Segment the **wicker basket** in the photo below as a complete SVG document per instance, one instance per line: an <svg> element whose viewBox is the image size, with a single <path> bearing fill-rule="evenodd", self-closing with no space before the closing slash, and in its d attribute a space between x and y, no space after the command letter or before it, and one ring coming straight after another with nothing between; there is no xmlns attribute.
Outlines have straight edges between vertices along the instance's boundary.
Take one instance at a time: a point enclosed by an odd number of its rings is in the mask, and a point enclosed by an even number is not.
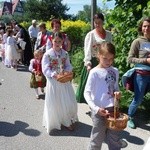
<svg viewBox="0 0 150 150"><path fill-rule="evenodd" d="M107 128L114 130L119 130L117 131L125 129L127 125L128 117L126 114L122 113L120 113L118 118L114 119L116 118L108 117L106 120L106 124Z"/></svg>
<svg viewBox="0 0 150 150"><path fill-rule="evenodd" d="M107 128L114 130L118 130L116 131L122 130L126 128L128 119L128 115L127 115L124 113L122 113L118 112L118 106L116 106L116 104L117 100L115 98L114 112L113 113L114 117L112 117L112 114L106 118L106 124Z"/></svg>
<svg viewBox="0 0 150 150"><path fill-rule="evenodd" d="M73 78L73 73L71 72L64 72L62 75L61 73L57 79L57 81L62 82L60 83L65 83L71 81Z"/></svg>

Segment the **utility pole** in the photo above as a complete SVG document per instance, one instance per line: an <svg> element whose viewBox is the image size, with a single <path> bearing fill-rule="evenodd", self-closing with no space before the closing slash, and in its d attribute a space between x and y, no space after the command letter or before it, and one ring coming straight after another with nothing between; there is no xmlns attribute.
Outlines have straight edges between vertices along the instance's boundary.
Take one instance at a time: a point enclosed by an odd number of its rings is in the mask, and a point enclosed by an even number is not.
<svg viewBox="0 0 150 150"><path fill-rule="evenodd" d="M97 4L97 0L91 0L91 30L95 29L94 28L94 23L93 18L96 12Z"/></svg>

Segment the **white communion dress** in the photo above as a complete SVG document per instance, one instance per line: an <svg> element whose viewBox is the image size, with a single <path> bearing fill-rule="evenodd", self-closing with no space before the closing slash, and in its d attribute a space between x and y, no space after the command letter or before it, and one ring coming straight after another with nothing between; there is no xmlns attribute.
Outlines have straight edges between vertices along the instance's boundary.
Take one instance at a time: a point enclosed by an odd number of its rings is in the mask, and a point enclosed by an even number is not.
<svg viewBox="0 0 150 150"><path fill-rule="evenodd" d="M10 61L13 60L18 60L20 58L18 53L17 52L16 47L15 49L15 44L16 42L14 37L9 36L8 38L7 36L7 46L6 55L6 59Z"/></svg>
<svg viewBox="0 0 150 150"><path fill-rule="evenodd" d="M43 57L42 62L42 70L47 80L46 90L45 101L43 119L43 125L47 130L49 134L52 129L56 129L60 130L61 129L61 125L68 127L77 121L78 121L77 112L77 104L74 91L71 82L62 83L56 80L53 76L60 71L60 61L65 71L70 71L72 70L72 66L71 66L68 53L64 50L62 49L58 52L53 49L49 49L51 50L46 51Z"/></svg>

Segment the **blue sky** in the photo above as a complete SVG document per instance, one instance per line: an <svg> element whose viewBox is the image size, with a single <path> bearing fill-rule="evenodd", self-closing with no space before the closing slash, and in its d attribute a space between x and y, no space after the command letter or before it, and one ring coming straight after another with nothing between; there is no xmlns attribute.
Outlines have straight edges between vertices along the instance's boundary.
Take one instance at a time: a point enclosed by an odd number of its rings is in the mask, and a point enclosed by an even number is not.
<svg viewBox="0 0 150 150"><path fill-rule="evenodd" d="M86 5L91 5L91 0L63 0L63 3L68 5L69 8L70 6L70 10L66 13L70 14L74 14L75 15L79 12L77 11L83 10L83 6ZM113 8L115 3L115 1L114 0L110 2L107 2L106 4L108 8ZM103 0L97 0L97 5L101 8L103 8L104 7L102 1Z"/></svg>

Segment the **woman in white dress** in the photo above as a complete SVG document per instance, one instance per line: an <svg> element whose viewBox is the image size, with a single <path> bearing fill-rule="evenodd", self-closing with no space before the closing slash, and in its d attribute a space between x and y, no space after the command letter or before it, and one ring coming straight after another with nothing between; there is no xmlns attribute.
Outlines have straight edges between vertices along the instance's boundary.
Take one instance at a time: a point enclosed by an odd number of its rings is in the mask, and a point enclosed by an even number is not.
<svg viewBox="0 0 150 150"><path fill-rule="evenodd" d="M45 102L43 120L43 124L46 128L49 134L52 129L56 129L60 130L62 125L63 126L67 127L69 130L73 130L74 128L73 124L78 120L77 115L77 104L74 91L70 81L65 83L62 83L56 80L58 79L60 73L65 72L70 72L72 71L72 67L70 63L69 56L67 52L61 48L63 42L63 38L61 33L57 32L53 34L52 39L53 47L49 50L46 51L43 57L42 62L42 69L43 73L46 77L47 81L46 89Z"/></svg>
<svg viewBox="0 0 150 150"><path fill-rule="evenodd" d="M7 66L13 68L17 68L17 60L19 57L19 55L17 51L15 46L17 42L16 41L14 37L13 38L14 33L12 29L8 29L8 33L7 31L8 35L7 40L7 45L6 49L7 47L6 54L6 59L10 62L10 66Z"/></svg>

